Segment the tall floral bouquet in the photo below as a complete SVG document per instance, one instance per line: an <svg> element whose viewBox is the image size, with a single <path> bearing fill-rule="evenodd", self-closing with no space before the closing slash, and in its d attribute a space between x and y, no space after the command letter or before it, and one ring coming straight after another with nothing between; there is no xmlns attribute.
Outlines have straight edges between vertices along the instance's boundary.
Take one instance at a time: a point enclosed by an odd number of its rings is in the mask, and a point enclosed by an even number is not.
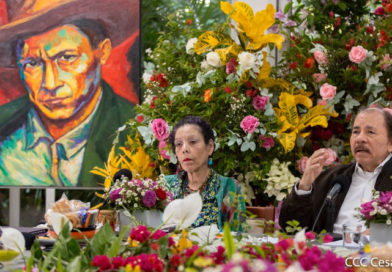
<svg viewBox="0 0 392 272"><path fill-rule="evenodd" d="M215 25L214 30L200 31L194 23L177 22L174 17L167 26L173 29L161 36L154 50L148 50L148 59L143 76L145 91L143 103L136 108L137 116L127 124L130 129L130 138L139 137L143 143L143 147L162 172L167 173L172 165L175 171L176 158L167 140L173 125L182 118L188 115L197 115L207 120L215 131L216 143L213 159L213 167L218 173L236 177L247 188L251 186L262 194L268 183L265 178L275 157L284 162L298 159L295 148L297 140L304 143L309 135L309 128L318 125L327 126L327 117L337 115L324 105L314 105L308 94L284 80L270 77L271 67L268 60L270 54L268 49L281 48L284 39L282 35L268 32L275 21L275 8L271 5L267 5L266 9L255 13L246 3L236 2L232 5L226 2L221 2L221 10L229 16L227 23ZM284 186L267 200L271 201L282 192L287 193L289 188ZM296 171L294 163L286 171Z"/></svg>
<svg viewBox="0 0 392 272"><path fill-rule="evenodd" d="M391 58L390 54L392 47L390 40L392 36L392 4L391 0L375 1L362 0L352 1L326 0L308 0L306 1L290 1L283 11L276 12L275 17L279 23L274 26L282 30L288 43L277 70L277 74L291 82L296 86L304 89L316 104L326 104L333 108L339 113L339 117L330 119L326 128L315 126L311 132L311 140L303 149L300 145L301 152L308 152L317 149L321 146L333 148L338 154L340 161L350 161L348 141L350 122L352 118L352 113L357 111L361 106L377 105L388 108L392 95L392 86L390 80L392 75Z"/></svg>
<svg viewBox="0 0 392 272"><path fill-rule="evenodd" d="M136 211L140 211L152 209L163 211L166 206L172 199L171 193L169 191L163 175L160 175L158 179L154 180L147 178L141 179L135 178L130 180L126 177L122 176L122 178L115 181L115 182L103 196L109 204L113 206L118 210L125 209L131 214Z"/></svg>
<svg viewBox="0 0 392 272"><path fill-rule="evenodd" d="M365 221L367 227L369 227L371 222L376 223L383 223L388 225L392 225L392 192L388 191L389 192L374 192L372 200L361 204L360 209L360 218Z"/></svg>

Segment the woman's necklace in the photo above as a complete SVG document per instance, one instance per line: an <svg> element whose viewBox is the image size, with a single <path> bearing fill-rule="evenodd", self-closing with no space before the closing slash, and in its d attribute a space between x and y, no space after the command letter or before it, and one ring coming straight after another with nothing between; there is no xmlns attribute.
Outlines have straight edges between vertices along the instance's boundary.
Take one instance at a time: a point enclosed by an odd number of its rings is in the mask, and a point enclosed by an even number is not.
<svg viewBox="0 0 392 272"><path fill-rule="evenodd" d="M198 192L202 193L207 185L210 178L212 174L212 172L210 169L209 172L205 180L202 184L198 189L194 189L190 188L189 183L189 179L187 183L187 188L184 188L185 186L185 182L183 182L183 189L184 196L189 195L187 194Z"/></svg>

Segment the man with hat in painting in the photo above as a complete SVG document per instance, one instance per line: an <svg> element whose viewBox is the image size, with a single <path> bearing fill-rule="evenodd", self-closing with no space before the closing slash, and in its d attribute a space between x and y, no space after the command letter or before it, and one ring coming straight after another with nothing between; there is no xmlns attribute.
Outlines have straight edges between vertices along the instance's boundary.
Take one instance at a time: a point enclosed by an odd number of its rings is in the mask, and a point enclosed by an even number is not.
<svg viewBox="0 0 392 272"><path fill-rule="evenodd" d="M88 172L96 165L102 165L110 152L116 129L134 115L132 104L114 93L111 87L101 79L101 67L107 62L113 46L118 45L137 30L138 21L134 21L139 12L139 0L26 0L24 1L8 1L9 9L13 13L8 23L0 27L0 65L8 67L18 65L20 76L28 94L0 107L0 185L55 186L96 186L96 178Z"/></svg>

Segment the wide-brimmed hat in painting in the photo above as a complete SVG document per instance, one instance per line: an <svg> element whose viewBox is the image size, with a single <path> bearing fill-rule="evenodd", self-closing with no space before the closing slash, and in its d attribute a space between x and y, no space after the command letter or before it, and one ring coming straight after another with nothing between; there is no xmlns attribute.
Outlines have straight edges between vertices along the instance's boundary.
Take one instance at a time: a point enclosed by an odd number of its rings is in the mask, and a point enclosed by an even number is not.
<svg viewBox="0 0 392 272"><path fill-rule="evenodd" d="M12 67L16 66L15 51L15 47L18 39L43 32L53 27L84 19L91 20L98 23L109 37L113 46L118 45L127 38L139 28L139 0L26 0L24 1L12 0L7 2L8 22L0 26L0 66L7 67Z"/></svg>

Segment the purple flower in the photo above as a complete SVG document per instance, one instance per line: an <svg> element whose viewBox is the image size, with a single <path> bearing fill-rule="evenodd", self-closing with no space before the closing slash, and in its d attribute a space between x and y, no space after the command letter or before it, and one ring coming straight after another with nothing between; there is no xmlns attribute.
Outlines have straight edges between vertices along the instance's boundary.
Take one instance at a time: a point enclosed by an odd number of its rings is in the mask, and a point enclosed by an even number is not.
<svg viewBox="0 0 392 272"><path fill-rule="evenodd" d="M388 191L386 192L381 192L380 195L379 200L380 204L384 205L390 203L391 198L392 196L392 192Z"/></svg>
<svg viewBox="0 0 392 272"><path fill-rule="evenodd" d="M115 200L119 199L120 197L121 199L121 195L120 193L122 190L122 188L118 188L120 189L113 190L112 193L111 191L109 195L110 199Z"/></svg>
<svg viewBox="0 0 392 272"><path fill-rule="evenodd" d="M285 24L286 27L292 27L297 25L296 22L292 21L293 20L288 20Z"/></svg>
<svg viewBox="0 0 392 272"><path fill-rule="evenodd" d="M143 204L147 207L150 208L154 206L156 202L156 193L154 191L150 190L146 192L142 199Z"/></svg>
<svg viewBox="0 0 392 272"><path fill-rule="evenodd" d="M275 24L273 25L268 29L270 33L278 33L280 29L279 30L279 25Z"/></svg>
<svg viewBox="0 0 392 272"><path fill-rule="evenodd" d="M284 21L286 20L286 16L280 9L277 13L276 11L274 18L277 19L282 20L280 21Z"/></svg>
<svg viewBox="0 0 392 272"><path fill-rule="evenodd" d="M364 218L370 219L373 217L371 216L370 215L370 211L371 213L374 209L373 204L372 206L373 201L371 201L361 204L360 208L361 208L360 212L366 217Z"/></svg>

